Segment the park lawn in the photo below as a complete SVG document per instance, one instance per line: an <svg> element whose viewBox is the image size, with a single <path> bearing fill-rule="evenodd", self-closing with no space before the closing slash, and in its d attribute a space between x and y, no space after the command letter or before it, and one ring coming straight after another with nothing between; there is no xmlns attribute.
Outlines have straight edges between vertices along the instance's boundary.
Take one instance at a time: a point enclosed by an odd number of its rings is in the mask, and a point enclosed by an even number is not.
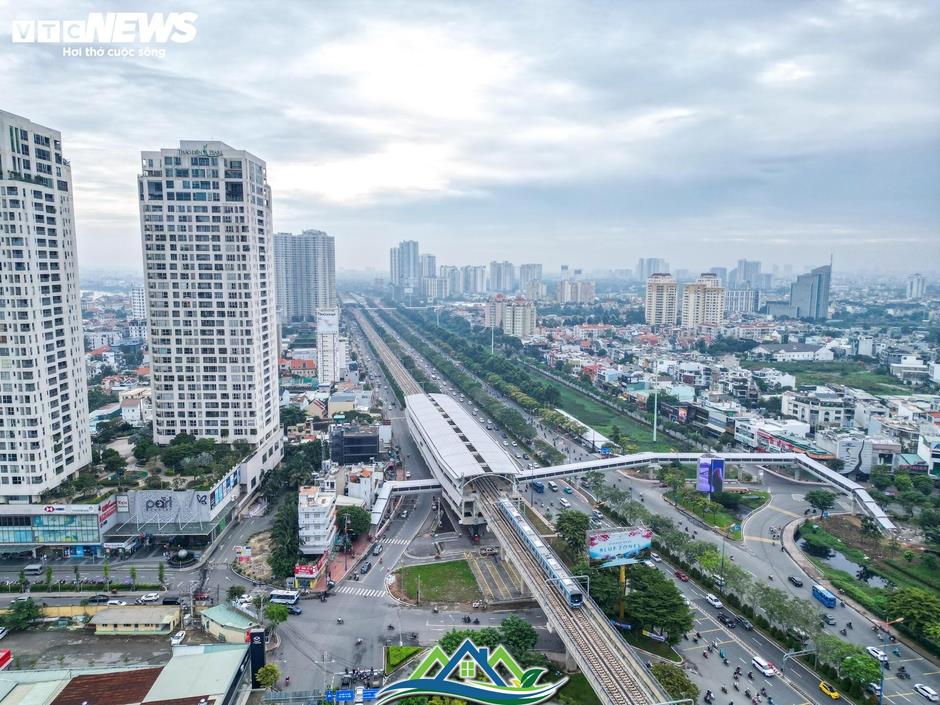
<svg viewBox="0 0 940 705"><path fill-rule="evenodd" d="M652 451L666 452L672 450L684 451L688 448L681 442L660 434L654 444L652 437L652 429L627 416L618 413L584 394L564 385L556 385L560 393L560 402L559 407L585 424L610 438L614 424L619 428L621 435L621 444L635 444L639 452Z"/></svg>
<svg viewBox="0 0 940 705"><path fill-rule="evenodd" d="M457 560L402 568L396 572L400 588L409 599L436 602L470 602L480 599L481 593L471 569L465 560ZM420 586L420 596L417 594Z"/></svg>
<svg viewBox="0 0 940 705"><path fill-rule="evenodd" d="M591 687L585 676L581 673L574 673L569 676L569 681L558 691L557 700L564 705L601 705L601 702Z"/></svg>
<svg viewBox="0 0 940 705"><path fill-rule="evenodd" d="M417 646L399 646L394 645L386 647L386 660L385 671L386 675L390 674L402 664L406 662L417 654L423 651L423 647Z"/></svg>
<svg viewBox="0 0 940 705"><path fill-rule="evenodd" d="M861 389L873 394L893 394L908 393L910 388L904 387L894 376L873 372L862 362L825 362L813 361L791 362L776 362L742 361L742 367L753 369L771 367L796 376L797 385L823 385L834 383Z"/></svg>
<svg viewBox="0 0 940 705"><path fill-rule="evenodd" d="M726 511L722 510L704 513L689 506L680 495L678 504L687 511L697 516L709 525L722 530L728 529L733 524L737 523L737 518ZM677 500L674 492L668 492L667 497L674 502Z"/></svg>

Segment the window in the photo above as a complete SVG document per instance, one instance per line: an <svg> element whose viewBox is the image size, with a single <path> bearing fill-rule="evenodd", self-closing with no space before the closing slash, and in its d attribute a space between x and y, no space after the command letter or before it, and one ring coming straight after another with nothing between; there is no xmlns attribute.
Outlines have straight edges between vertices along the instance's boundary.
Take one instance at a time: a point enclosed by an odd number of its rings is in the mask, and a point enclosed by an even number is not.
<svg viewBox="0 0 940 705"><path fill-rule="evenodd" d="M459 667L459 677L462 679L474 679L476 674L476 663L471 660L465 660L460 662Z"/></svg>

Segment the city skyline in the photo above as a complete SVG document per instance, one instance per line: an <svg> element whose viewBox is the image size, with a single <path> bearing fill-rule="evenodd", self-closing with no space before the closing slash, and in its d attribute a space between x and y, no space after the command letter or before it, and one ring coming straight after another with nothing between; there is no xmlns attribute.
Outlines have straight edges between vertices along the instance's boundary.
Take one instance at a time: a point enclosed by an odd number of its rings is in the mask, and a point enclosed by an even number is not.
<svg viewBox="0 0 940 705"><path fill-rule="evenodd" d="M71 134L80 264L138 269L133 182L139 151L186 139L227 141L264 156L276 192L274 231L326 230L336 237L337 269L382 270L388 246L397 240L418 239L442 262L528 261L537 248L547 269L572 260L566 249L584 243L577 267L628 267L652 248L678 266L702 269L744 258L808 266L834 254L842 272L878 264L882 272L910 272L940 258L937 152L940 103L931 81L937 65L929 51L940 13L927 5L845 2L828 5L714 6L708 16L684 24L670 2L651 9L609 5L588 16L566 3L549 8L546 26L566 26L569 40L561 46L544 26L533 26L531 6L496 12L484 4L412 11L366 3L365 12L333 7L312 17L299 5L262 18L251 56L228 50L248 28L223 10L202 14L194 42L172 48L163 60L120 61L62 60L60 46L14 44L0 85L12 100L5 108ZM198 111L178 111L174 106L196 91L213 97ZM29 10L37 16L57 16L55 3L34 3ZM303 43L280 42L284 27L302 28ZM93 107L71 97L78 86L97 95ZM46 90L57 93L72 111L39 100ZM69 10L97 9L82 2ZM30 77L42 73L41 89Z"/></svg>

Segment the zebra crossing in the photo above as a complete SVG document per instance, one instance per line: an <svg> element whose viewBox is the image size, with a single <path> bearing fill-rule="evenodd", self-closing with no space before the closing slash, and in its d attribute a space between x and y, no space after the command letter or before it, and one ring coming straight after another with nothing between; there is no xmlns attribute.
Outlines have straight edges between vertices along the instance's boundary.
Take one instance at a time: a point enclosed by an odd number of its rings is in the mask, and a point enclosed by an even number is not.
<svg viewBox="0 0 940 705"><path fill-rule="evenodd" d="M381 589L372 589L357 587L350 585L344 585L339 587L336 591L339 594L347 594L365 597L380 597L386 595L385 590Z"/></svg>
<svg viewBox="0 0 940 705"><path fill-rule="evenodd" d="M410 543L412 539L404 538L392 538L390 539L384 539L380 540L380 544L397 545L406 545Z"/></svg>

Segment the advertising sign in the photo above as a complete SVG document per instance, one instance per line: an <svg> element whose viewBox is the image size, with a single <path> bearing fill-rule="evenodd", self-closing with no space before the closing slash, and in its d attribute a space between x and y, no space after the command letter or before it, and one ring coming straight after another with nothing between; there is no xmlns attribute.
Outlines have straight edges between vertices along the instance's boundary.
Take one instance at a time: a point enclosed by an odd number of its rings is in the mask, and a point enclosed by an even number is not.
<svg viewBox="0 0 940 705"><path fill-rule="evenodd" d="M251 559L252 555L252 551L250 546L235 546L234 549L237 560L240 563L249 563Z"/></svg>
<svg viewBox="0 0 940 705"><path fill-rule="evenodd" d="M699 459L698 466L697 487L698 491L708 493L719 492L723 491L724 463L724 459L715 457L704 456Z"/></svg>
<svg viewBox="0 0 940 705"><path fill-rule="evenodd" d="M652 537L652 530L641 527L621 529L616 531L587 531L587 541L589 558L593 562L602 562L600 567L611 567L636 563L635 557L642 551L651 547Z"/></svg>
<svg viewBox="0 0 940 705"><path fill-rule="evenodd" d="M118 495L116 498L117 511L120 513L129 513L129 499L127 495Z"/></svg>

